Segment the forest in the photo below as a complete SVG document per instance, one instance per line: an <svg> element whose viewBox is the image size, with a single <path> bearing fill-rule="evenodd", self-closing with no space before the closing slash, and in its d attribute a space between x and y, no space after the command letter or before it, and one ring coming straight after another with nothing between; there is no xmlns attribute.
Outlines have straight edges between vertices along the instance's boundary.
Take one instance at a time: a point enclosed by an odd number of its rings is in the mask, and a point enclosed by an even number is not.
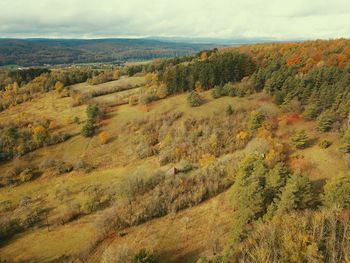
<svg viewBox="0 0 350 263"><path fill-rule="evenodd" d="M134 61L151 60L157 58L178 57L190 55L194 54L202 49L213 47L211 44L197 44L177 43L173 42L148 39L98 39L92 40L68 39L0 39L0 66L9 66L13 65L29 67L51 65L71 65L83 63L122 63L128 61Z"/></svg>

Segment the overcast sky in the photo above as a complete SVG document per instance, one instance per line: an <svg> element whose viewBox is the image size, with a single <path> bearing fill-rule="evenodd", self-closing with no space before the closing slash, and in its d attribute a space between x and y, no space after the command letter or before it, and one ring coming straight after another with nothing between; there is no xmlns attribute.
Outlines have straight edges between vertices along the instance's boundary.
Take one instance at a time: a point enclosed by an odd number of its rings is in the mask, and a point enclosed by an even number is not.
<svg viewBox="0 0 350 263"><path fill-rule="evenodd" d="M69 0L0 0L0 37L45 37L88 38L111 37L171 36L233 38L244 38L305 39L350 37L350 0L190 0Z"/></svg>

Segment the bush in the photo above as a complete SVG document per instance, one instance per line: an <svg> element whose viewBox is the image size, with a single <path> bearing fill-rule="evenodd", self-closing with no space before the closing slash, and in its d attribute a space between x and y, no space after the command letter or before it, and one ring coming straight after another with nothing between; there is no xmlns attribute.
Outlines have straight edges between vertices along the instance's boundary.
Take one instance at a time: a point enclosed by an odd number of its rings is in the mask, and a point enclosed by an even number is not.
<svg viewBox="0 0 350 263"><path fill-rule="evenodd" d="M141 249L139 252L134 255L132 262L135 263L156 263L156 260L153 254L149 252L144 249Z"/></svg>
<svg viewBox="0 0 350 263"><path fill-rule="evenodd" d="M188 102L191 107L196 107L200 106L203 102L202 98L201 97L196 91L193 91L188 95L187 100Z"/></svg>
<svg viewBox="0 0 350 263"><path fill-rule="evenodd" d="M76 170L80 170L82 171L87 172L91 170L91 168L85 161L81 160L80 160L74 164L73 169Z"/></svg>
<svg viewBox="0 0 350 263"><path fill-rule="evenodd" d="M249 123L248 125L250 130L255 130L261 127L262 125L263 120L264 122L265 117L261 112L253 111L250 115Z"/></svg>
<svg viewBox="0 0 350 263"><path fill-rule="evenodd" d="M226 115L230 116L231 115L232 115L234 111L233 110L232 106L230 105L229 104L226 108Z"/></svg>
<svg viewBox="0 0 350 263"><path fill-rule="evenodd" d="M229 83L228 83L224 85L223 90L222 96L228 96L232 97L236 96L236 93L234 85L233 85Z"/></svg>
<svg viewBox="0 0 350 263"><path fill-rule="evenodd" d="M294 147L298 149L302 149L306 147L309 139L307 134L305 130L301 130L299 131L298 131L291 137L290 142Z"/></svg>
<svg viewBox="0 0 350 263"><path fill-rule="evenodd" d="M75 124L80 124L80 118L76 116L75 118L74 116L74 120L73 120Z"/></svg>
<svg viewBox="0 0 350 263"><path fill-rule="evenodd" d="M33 170L30 168L26 168L28 169L23 170L20 174L19 176L21 181L21 182L25 183L23 182L27 182L33 179L34 175Z"/></svg>
<svg viewBox="0 0 350 263"><path fill-rule="evenodd" d="M167 86L164 84L162 84L158 86L157 89L156 94L159 99L163 99L167 97L169 95Z"/></svg>
<svg viewBox="0 0 350 263"><path fill-rule="evenodd" d="M95 129L93 121L90 119L88 119L85 124L82 128L81 133L84 137L92 137L94 135L95 131Z"/></svg>
<svg viewBox="0 0 350 263"><path fill-rule="evenodd" d="M332 142L331 142L327 140L324 140L320 141L318 145L319 145L320 148L325 149L331 146Z"/></svg>
<svg viewBox="0 0 350 263"><path fill-rule="evenodd" d="M212 91L211 94L214 99L216 99L222 97L224 94L223 88L219 86L215 86Z"/></svg>
<svg viewBox="0 0 350 263"><path fill-rule="evenodd" d="M328 207L337 207L341 208L350 209L350 173L346 174L342 174L337 176L334 176L329 179L324 187L324 205Z"/></svg>
<svg viewBox="0 0 350 263"><path fill-rule="evenodd" d="M103 115L103 113L98 106L99 105L94 104L93 105L89 105L86 110L87 119L89 120L93 120L95 122L97 118L101 118Z"/></svg>
<svg viewBox="0 0 350 263"><path fill-rule="evenodd" d="M132 257L131 256L131 252L127 245L122 245L124 246L119 246L116 248L112 246L108 247L103 253L101 263L126 263L131 262Z"/></svg>
<svg viewBox="0 0 350 263"><path fill-rule="evenodd" d="M99 133L99 140L101 144L105 144L107 143L109 138L107 133L105 131L101 131L103 132Z"/></svg>

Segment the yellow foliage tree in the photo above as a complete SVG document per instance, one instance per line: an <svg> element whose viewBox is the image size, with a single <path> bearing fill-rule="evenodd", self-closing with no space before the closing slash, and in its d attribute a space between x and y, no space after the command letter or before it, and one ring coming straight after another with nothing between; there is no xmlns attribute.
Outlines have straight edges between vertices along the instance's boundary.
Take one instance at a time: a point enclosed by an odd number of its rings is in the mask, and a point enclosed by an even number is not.
<svg viewBox="0 0 350 263"><path fill-rule="evenodd" d="M99 133L99 140L101 144L106 144L108 141L108 135L105 131L101 131L103 132Z"/></svg>
<svg viewBox="0 0 350 263"><path fill-rule="evenodd" d="M40 125L33 128L33 138L35 142L35 143L40 144L44 143L47 139L49 136L49 134L47 130L44 126Z"/></svg>
<svg viewBox="0 0 350 263"><path fill-rule="evenodd" d="M63 88L64 88L64 84L62 82L58 81L55 83L54 89L58 92L62 92Z"/></svg>
<svg viewBox="0 0 350 263"><path fill-rule="evenodd" d="M207 52L202 52L200 58L202 60L204 60L208 59L208 56Z"/></svg>
<svg viewBox="0 0 350 263"><path fill-rule="evenodd" d="M199 81L198 80L195 84L195 90L198 92L202 92L204 89Z"/></svg>
<svg viewBox="0 0 350 263"><path fill-rule="evenodd" d="M161 84L157 87L156 94L159 99L162 99L167 97L168 95L168 91L166 85L162 83L163 84Z"/></svg>

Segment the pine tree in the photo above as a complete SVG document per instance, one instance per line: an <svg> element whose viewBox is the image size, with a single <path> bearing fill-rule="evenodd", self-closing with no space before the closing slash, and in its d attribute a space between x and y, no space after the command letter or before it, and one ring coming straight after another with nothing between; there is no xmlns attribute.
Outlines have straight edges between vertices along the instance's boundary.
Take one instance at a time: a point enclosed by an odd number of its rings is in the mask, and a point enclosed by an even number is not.
<svg viewBox="0 0 350 263"><path fill-rule="evenodd" d="M329 112L324 112L318 117L317 122L317 127L316 125L317 130L324 132L330 131L331 130L333 125L334 119L333 115Z"/></svg>
<svg viewBox="0 0 350 263"><path fill-rule="evenodd" d="M291 137L290 141L293 146L298 149L302 149L306 147L309 139L307 134L305 130L301 130L297 132Z"/></svg>
<svg viewBox="0 0 350 263"><path fill-rule="evenodd" d="M191 107L196 107L200 106L203 102L201 97L200 96L196 91L193 91L188 95L187 100Z"/></svg>
<svg viewBox="0 0 350 263"><path fill-rule="evenodd" d="M327 182L324 188L324 195L323 197L325 206L329 207L333 207L333 206L341 208L350 209L350 173L346 174L343 174L336 176L331 177Z"/></svg>
<svg viewBox="0 0 350 263"><path fill-rule="evenodd" d="M304 176L300 172L296 172L288 179L286 185L283 190L278 200L275 201L276 207L276 214L281 214L290 212L294 210L306 209L310 206L313 200L312 191L312 187L308 177Z"/></svg>
<svg viewBox="0 0 350 263"><path fill-rule="evenodd" d="M247 231L246 226L262 216L265 212L266 208L264 193L265 177L267 170L262 160L255 156L247 156L240 164L238 168L235 184L233 185L231 197L235 211L233 216L234 228L232 231L232 237L235 243L245 236Z"/></svg>
<svg viewBox="0 0 350 263"><path fill-rule="evenodd" d="M82 131L81 132L84 137L92 137L94 135L95 131L94 123L93 120L89 119L88 119L85 124L82 128Z"/></svg>
<svg viewBox="0 0 350 263"><path fill-rule="evenodd" d="M341 145L340 150L345 153L350 153L350 128L348 129L347 130L343 136L341 140Z"/></svg>

